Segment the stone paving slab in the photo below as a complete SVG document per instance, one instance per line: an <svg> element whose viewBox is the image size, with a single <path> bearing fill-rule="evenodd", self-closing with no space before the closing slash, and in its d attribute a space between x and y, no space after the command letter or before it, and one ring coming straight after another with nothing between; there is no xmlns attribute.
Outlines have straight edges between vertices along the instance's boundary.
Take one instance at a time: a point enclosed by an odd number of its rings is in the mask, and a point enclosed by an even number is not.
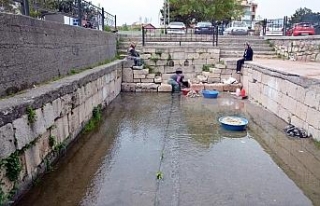
<svg viewBox="0 0 320 206"><path fill-rule="evenodd" d="M249 63L250 64L260 65L261 66L282 72L298 75L304 77L306 77L320 80L320 63L312 62L307 62L293 61L285 60L265 59L259 59Z"/></svg>

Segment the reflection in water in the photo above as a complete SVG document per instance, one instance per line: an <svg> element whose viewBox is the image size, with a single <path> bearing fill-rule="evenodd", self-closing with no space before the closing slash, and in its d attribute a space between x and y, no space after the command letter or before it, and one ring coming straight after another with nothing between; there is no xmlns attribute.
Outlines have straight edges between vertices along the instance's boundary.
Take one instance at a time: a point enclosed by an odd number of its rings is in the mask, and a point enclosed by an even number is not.
<svg viewBox="0 0 320 206"><path fill-rule="evenodd" d="M45 176L40 184L34 187L18 205L50 206L57 205L69 206L78 205L102 206L111 205L183 205L298 205L320 205L320 153L308 140L290 139L283 134L282 129L285 123L266 111L246 101L237 100L222 95L217 99L189 98L164 94L124 94L118 97L104 112L104 121L96 132L80 138L53 172ZM218 118L227 115L239 115L249 118L249 127L247 131L235 133L223 130L218 123ZM160 181L155 180L157 171L163 172L164 179Z"/></svg>

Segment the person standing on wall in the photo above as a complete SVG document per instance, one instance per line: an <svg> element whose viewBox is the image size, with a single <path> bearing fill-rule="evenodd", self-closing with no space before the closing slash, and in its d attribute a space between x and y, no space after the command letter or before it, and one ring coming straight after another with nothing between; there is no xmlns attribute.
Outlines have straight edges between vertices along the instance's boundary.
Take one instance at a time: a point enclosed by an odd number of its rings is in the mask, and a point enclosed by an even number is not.
<svg viewBox="0 0 320 206"><path fill-rule="evenodd" d="M241 72L242 65L243 65L245 61L252 61L253 59L253 51L251 47L247 41L245 44L245 49L244 53L243 58L238 60L237 63L237 69L236 67L237 74L240 74Z"/></svg>
<svg viewBox="0 0 320 206"><path fill-rule="evenodd" d="M264 19L262 23L263 30L262 31L262 35L265 36L266 34L267 20L268 19Z"/></svg>

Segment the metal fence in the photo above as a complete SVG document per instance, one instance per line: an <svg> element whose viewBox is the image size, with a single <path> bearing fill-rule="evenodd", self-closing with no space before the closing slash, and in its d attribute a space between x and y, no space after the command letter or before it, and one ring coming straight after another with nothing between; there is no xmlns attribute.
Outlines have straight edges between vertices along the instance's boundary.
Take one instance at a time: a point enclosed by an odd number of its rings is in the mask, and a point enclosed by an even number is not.
<svg viewBox="0 0 320 206"><path fill-rule="evenodd" d="M48 16L61 15L71 19L67 24L82 26L102 30L106 28L106 26L108 30L117 30L117 20L116 15L113 15L105 11L103 7L97 6L85 0L3 0L2 5L0 1L0 11L16 13L41 19L52 18Z"/></svg>
<svg viewBox="0 0 320 206"><path fill-rule="evenodd" d="M315 29L315 33L316 35L320 35L320 14L315 15L310 14L312 15L306 15L301 18L299 22L294 22L290 21L290 17L284 16L284 18L274 19L266 19L262 21L262 35L268 35L266 36L273 35L284 35L282 36L289 35L288 29L289 30L293 28L295 23L306 22L310 23L313 27Z"/></svg>
<svg viewBox="0 0 320 206"><path fill-rule="evenodd" d="M195 31L195 29L187 28L188 29L164 28L152 28L142 27L141 32L142 30L142 42L143 46L145 46L147 42L178 42L180 45L185 42L206 42L210 43L211 42L213 46L218 46L218 37L219 33L218 27L214 27L212 30L201 33Z"/></svg>

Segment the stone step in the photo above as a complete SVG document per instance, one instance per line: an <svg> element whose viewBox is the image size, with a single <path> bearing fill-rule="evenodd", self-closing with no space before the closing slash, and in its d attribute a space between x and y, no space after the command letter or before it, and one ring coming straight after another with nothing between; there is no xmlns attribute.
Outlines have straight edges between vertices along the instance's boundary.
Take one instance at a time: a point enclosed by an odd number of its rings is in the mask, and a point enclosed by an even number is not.
<svg viewBox="0 0 320 206"><path fill-rule="evenodd" d="M277 59L280 58L276 55L266 54L268 55L264 54L255 54L254 57L254 59ZM223 59L228 59L232 58L239 59L243 57L243 55L238 54L232 55L228 55L222 54L224 55L220 55L220 60L223 61L225 60Z"/></svg>
<svg viewBox="0 0 320 206"><path fill-rule="evenodd" d="M221 50L220 53L222 55L226 55L231 54L229 55L238 54L243 55L243 50L238 50L240 51L234 50ZM254 50L254 54L267 55L275 55L275 51L261 51L257 50L259 51Z"/></svg>
<svg viewBox="0 0 320 206"><path fill-rule="evenodd" d="M183 44L190 44L199 43L212 45L213 44L211 39L205 39L197 38L199 39L189 38L178 38L176 39L172 38L162 39L159 38L155 39L147 39L145 42L146 45L163 44L180 44L180 40L182 45ZM253 40L237 39L219 39L218 41L218 45L228 45L232 44L239 45L244 45L245 42L247 42L251 45L257 45L264 44L268 45L267 41L265 40L257 40L251 41ZM131 44L129 43L134 42L137 44L141 44L142 46L142 40L140 39L121 39L120 42L124 44Z"/></svg>
<svg viewBox="0 0 320 206"><path fill-rule="evenodd" d="M232 39L232 40L236 39L241 40L263 40L263 37L257 36L230 36L220 35L219 34L218 39ZM130 38L136 40L142 39L142 33L140 32L129 32L125 34L118 34L118 37L123 39ZM210 35L197 35L190 33L183 35L169 35L161 34L161 36L159 32L159 34L153 34L152 36L158 37L169 36L180 36L178 37L185 36L195 36L202 37L200 36L207 37L212 36ZM146 35L147 38L151 36L152 35Z"/></svg>
<svg viewBox="0 0 320 206"><path fill-rule="evenodd" d="M242 51L242 52L244 51L244 47L242 46L228 46L223 47L220 47L221 51ZM275 50L271 47L267 46L252 46L252 49L255 51L273 51Z"/></svg>
<svg viewBox="0 0 320 206"><path fill-rule="evenodd" d="M170 43L180 44L180 40L183 44L192 44L202 42L200 43L209 44L213 44L211 38L206 38L186 37L181 37L175 38L171 37L165 38L166 37L160 38L156 37L158 38L148 38L145 40L145 44L152 44L150 45L157 44L168 44L166 43L172 44ZM242 45L246 42L249 42L250 45L265 44L269 44L263 39L239 39L233 38L235 39L218 39L218 45L231 44ZM142 39L138 38L123 38L119 41L121 41L121 43L130 44L130 42L134 42L142 45Z"/></svg>
<svg viewBox="0 0 320 206"><path fill-rule="evenodd" d="M181 44L178 42L146 42L145 46L152 47L152 46L156 47L167 46L165 47L172 46L189 46L187 45L193 46L197 46L197 47L201 46L212 47L214 43L210 42L182 42ZM228 43L219 43L218 46L219 48L238 47L242 49L244 48L244 43L242 42L230 42ZM258 48L262 47L266 48L271 46L266 42L261 42L263 43L250 43L250 45L254 48ZM129 47L131 42L127 41L123 42L122 41L119 45L120 48L127 48ZM142 42L135 42L137 46L138 47L142 47Z"/></svg>

